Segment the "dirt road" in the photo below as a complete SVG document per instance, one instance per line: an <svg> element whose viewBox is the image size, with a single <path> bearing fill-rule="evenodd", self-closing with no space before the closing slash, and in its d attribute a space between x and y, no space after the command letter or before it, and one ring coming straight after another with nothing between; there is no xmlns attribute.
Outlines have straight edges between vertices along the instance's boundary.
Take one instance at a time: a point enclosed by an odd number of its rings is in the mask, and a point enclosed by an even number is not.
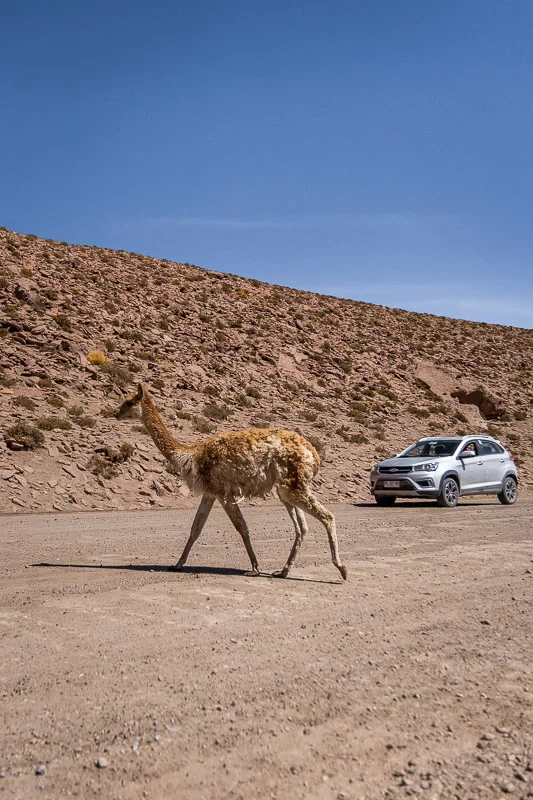
<svg viewBox="0 0 533 800"><path fill-rule="evenodd" d="M0 673L2 703L0 725L0 796L11 798L208 798L358 798L450 798L533 797L532 630L533 572L533 503L522 499L515 507L503 507L491 499L450 510L410 503L390 509L367 506L336 506L340 549L350 574L344 585L331 562L324 532L314 521L290 580L272 579L266 572L282 567L291 544L290 521L279 506L244 507L264 577L246 578L247 558L241 542L220 510L214 511L184 573L167 572L183 546L194 511L1 516Z"/></svg>

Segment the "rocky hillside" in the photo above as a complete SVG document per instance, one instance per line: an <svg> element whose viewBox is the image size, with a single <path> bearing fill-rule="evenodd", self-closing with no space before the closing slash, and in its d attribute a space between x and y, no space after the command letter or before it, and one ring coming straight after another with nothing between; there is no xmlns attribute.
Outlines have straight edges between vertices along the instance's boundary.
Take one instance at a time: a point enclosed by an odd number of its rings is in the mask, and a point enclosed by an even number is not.
<svg viewBox="0 0 533 800"><path fill-rule="evenodd" d="M71 245L0 229L0 511L56 510L190 506L195 500L170 472L141 427L117 422L109 413L139 380L149 384L168 425L177 437L189 443L213 432L249 426L274 426L299 430L313 442L324 460L316 490L326 501L368 501L368 471L375 460L399 451L420 435L488 431L499 437L519 459L523 490L533 486L533 331L418 314L294 290L123 251Z"/></svg>

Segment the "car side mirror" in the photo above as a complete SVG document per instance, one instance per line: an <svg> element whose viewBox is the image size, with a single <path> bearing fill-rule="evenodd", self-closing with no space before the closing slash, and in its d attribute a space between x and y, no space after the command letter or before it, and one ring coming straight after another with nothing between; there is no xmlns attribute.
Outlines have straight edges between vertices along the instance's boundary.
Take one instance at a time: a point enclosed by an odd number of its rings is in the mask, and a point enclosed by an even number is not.
<svg viewBox="0 0 533 800"><path fill-rule="evenodd" d="M477 454L473 451L464 451L457 456L458 459L469 458L477 457Z"/></svg>

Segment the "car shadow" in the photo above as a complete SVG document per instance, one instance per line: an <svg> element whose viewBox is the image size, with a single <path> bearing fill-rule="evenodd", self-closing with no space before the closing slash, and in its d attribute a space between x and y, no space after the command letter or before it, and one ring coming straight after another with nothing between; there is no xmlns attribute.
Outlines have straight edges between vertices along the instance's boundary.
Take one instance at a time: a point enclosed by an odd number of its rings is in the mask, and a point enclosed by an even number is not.
<svg viewBox="0 0 533 800"><path fill-rule="evenodd" d="M403 502L398 500L391 506L379 506L374 502L360 502L348 503L351 505L361 508L372 508L382 510L418 508L431 507L438 507L437 503L433 500ZM469 507L495 505L494 501L487 500L471 501L467 503L462 503L460 499L457 507Z"/></svg>

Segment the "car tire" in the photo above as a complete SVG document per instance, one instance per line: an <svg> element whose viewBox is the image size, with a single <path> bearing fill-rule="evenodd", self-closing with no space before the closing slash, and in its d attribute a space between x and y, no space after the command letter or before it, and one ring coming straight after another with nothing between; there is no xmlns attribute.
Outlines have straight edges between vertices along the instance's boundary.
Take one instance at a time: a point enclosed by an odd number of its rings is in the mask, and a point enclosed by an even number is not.
<svg viewBox="0 0 533 800"><path fill-rule="evenodd" d="M457 506L459 498L459 486L457 480L450 476L443 479L441 486L440 494L437 498L437 504L441 507L452 508Z"/></svg>
<svg viewBox="0 0 533 800"><path fill-rule="evenodd" d="M502 491L497 495L500 502L505 505L510 505L515 503L517 496L517 480L512 476L508 476L503 480Z"/></svg>
<svg viewBox="0 0 533 800"><path fill-rule="evenodd" d="M393 506L396 500L396 496L386 495L376 495L375 500L376 504L381 507L388 507Z"/></svg>

